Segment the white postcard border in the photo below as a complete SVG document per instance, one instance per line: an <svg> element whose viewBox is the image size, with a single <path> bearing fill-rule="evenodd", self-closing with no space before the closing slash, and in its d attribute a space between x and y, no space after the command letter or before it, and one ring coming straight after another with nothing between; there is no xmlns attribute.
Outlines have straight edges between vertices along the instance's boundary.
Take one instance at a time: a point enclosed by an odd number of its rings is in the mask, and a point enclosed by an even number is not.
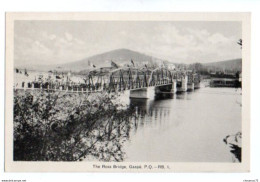
<svg viewBox="0 0 260 182"><path fill-rule="evenodd" d="M250 13L210 13L206 12L200 13L144 13L139 12L133 13L112 13L91 12L87 13L6 13L6 84L5 107L5 171L8 172L249 172L250 170L250 32L251 34L250 25ZM242 37L243 41L242 58L242 81L243 85L242 106L242 163L214 163L210 162L206 163L193 163L187 162L183 163L147 162L116 162L118 163L112 162L19 162L13 161L13 80L13 70L14 30L14 20L68 20L109 21L242 21ZM110 165L112 168L96 168L92 165ZM127 166L129 169L114 168L112 166L117 165ZM144 167L141 169L129 168L129 165L135 166L140 165ZM163 165L170 168L162 169L154 168L154 166ZM153 169L148 168L151 165Z"/></svg>

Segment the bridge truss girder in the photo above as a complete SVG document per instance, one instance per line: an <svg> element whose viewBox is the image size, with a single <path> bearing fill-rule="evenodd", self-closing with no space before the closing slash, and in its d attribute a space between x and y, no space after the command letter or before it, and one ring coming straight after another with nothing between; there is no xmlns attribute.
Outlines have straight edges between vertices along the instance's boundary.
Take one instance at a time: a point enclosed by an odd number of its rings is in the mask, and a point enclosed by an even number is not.
<svg viewBox="0 0 260 182"><path fill-rule="evenodd" d="M160 85L172 84L174 80L176 81L180 81L186 76L188 76L188 83L195 82L199 82L200 80L199 75L195 73L190 73L182 71L173 71L166 68L157 68L153 70L149 69L120 68L109 72L105 74L103 73L89 74L86 83L88 89L93 91L98 90L116 91L131 90L143 88Z"/></svg>

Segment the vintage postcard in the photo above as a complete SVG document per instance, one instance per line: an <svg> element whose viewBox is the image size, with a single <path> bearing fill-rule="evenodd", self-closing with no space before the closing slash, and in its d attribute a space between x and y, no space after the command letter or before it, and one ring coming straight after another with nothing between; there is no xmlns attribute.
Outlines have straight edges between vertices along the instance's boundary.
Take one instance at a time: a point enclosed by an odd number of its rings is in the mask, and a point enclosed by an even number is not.
<svg viewBox="0 0 260 182"><path fill-rule="evenodd" d="M250 172L250 13L137 13L6 13L6 82L5 131L5 171L10 172L184 172Z"/></svg>

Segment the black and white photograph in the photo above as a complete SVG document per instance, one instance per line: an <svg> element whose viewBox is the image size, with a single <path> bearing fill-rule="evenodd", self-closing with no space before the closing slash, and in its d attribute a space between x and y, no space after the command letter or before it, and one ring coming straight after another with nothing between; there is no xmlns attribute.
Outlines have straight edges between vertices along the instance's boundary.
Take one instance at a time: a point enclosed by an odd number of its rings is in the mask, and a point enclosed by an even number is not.
<svg viewBox="0 0 260 182"><path fill-rule="evenodd" d="M244 65L249 62L243 51L248 49L248 37L244 34L245 18L238 13L243 18L231 19L226 13L223 19L196 20L158 19L108 19L92 19L76 19L42 18L28 19L18 16L13 20L11 38L7 36L13 42L9 67L11 97L8 101L12 112L8 121L10 134L8 143L9 147L8 154L13 163L26 162L37 162L41 163L70 162L83 164L107 164L111 162L119 168L124 168L125 162L126 171L136 167L143 171L147 166L140 163L157 163L151 168L167 168L171 172L171 164L180 163L184 165L205 163L211 165L222 163L228 165L240 165L248 161L249 142L243 139L249 137L247 121L243 121L245 103L244 92L249 84L244 82L246 75Z"/></svg>

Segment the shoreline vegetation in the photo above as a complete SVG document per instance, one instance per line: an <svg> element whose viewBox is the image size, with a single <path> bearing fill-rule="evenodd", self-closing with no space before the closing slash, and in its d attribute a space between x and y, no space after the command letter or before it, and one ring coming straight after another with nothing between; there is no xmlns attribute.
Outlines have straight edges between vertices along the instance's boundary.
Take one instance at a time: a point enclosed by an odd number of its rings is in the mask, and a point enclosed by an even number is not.
<svg viewBox="0 0 260 182"><path fill-rule="evenodd" d="M227 135L223 140L226 145L230 148L230 152L233 154L234 158L233 157L233 162L238 162L236 161L241 162L242 160L242 142L241 144L242 138L242 133L240 132L235 133L237 134L231 135Z"/></svg>
<svg viewBox="0 0 260 182"><path fill-rule="evenodd" d="M88 157L93 157L101 161L123 161L125 154L122 147L123 143L128 139L131 126L131 118L136 117L134 109L125 109L119 102L115 102L115 95L103 93L92 94L91 96L87 94L64 94L57 92L50 92L44 91L40 92L34 91L14 91L14 161L81 161Z"/></svg>

